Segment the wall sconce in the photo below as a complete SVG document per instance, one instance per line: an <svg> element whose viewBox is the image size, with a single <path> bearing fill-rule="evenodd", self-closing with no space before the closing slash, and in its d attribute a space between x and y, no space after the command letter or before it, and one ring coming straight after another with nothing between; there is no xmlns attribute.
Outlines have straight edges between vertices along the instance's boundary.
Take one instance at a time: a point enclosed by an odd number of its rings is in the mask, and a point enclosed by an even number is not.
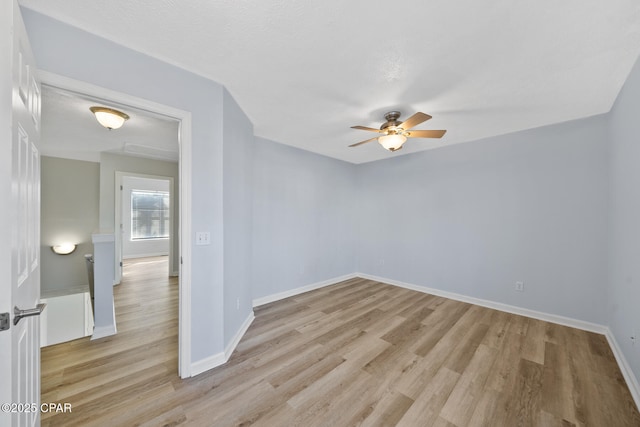
<svg viewBox="0 0 640 427"><path fill-rule="evenodd" d="M74 252L77 246L75 244L69 243L63 243L61 244L52 246L51 248L54 253L61 255L66 255L70 254Z"/></svg>
<svg viewBox="0 0 640 427"><path fill-rule="evenodd" d="M128 115L120 111L105 107L93 106L89 108L95 116L98 122L104 127L110 130L121 128L124 122L130 118Z"/></svg>

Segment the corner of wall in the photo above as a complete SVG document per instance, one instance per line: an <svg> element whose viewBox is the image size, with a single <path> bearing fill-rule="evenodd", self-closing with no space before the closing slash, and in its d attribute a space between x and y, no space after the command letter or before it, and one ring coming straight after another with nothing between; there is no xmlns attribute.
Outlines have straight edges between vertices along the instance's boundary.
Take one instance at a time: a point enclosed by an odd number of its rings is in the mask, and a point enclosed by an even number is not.
<svg viewBox="0 0 640 427"><path fill-rule="evenodd" d="M225 347L224 351L191 363L191 376L194 376L224 364L228 361L242 338L255 318L253 310L252 309L245 320L229 342Z"/></svg>

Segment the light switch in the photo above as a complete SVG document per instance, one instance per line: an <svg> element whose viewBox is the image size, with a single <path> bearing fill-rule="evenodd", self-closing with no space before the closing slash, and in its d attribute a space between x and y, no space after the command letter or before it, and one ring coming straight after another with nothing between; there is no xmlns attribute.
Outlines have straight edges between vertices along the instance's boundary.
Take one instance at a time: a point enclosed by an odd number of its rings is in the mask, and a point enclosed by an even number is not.
<svg viewBox="0 0 640 427"><path fill-rule="evenodd" d="M210 245L211 241L210 240L210 232L196 232L196 245Z"/></svg>

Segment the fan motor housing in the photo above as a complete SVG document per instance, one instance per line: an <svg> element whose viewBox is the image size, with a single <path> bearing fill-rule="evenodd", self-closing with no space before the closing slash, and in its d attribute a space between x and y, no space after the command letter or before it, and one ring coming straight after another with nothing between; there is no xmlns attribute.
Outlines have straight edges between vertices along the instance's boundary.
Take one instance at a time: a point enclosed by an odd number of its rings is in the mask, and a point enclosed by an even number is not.
<svg viewBox="0 0 640 427"><path fill-rule="evenodd" d="M398 121L399 116L400 117L401 113L397 111L391 111L385 114L385 119L387 120L379 129L384 130L392 126L396 127L400 125L402 122Z"/></svg>

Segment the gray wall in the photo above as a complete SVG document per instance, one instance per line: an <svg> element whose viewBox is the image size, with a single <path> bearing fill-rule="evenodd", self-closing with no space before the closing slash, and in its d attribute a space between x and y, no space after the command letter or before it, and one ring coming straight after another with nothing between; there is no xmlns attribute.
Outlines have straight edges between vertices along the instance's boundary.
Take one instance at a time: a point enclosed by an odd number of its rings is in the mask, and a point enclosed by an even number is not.
<svg viewBox="0 0 640 427"><path fill-rule="evenodd" d="M178 163L165 161L141 158L109 153L100 153L100 229L111 230L116 229L115 222L115 171L170 177L174 177L175 200L179 200L179 176ZM179 236L179 203L174 203L172 213L174 217L173 230L174 236ZM174 263L170 268L171 272L177 272L179 268L179 257L175 256ZM175 254L179 254L179 238L174 238L173 245Z"/></svg>
<svg viewBox="0 0 640 427"><path fill-rule="evenodd" d="M251 287L252 225L252 166L254 137L252 124L230 94L224 89L223 104L224 173L223 177L224 207L224 323L225 343L229 343L252 311Z"/></svg>
<svg viewBox="0 0 640 427"><path fill-rule="evenodd" d="M163 255L168 255L170 247L170 238L165 238L134 240L131 239L132 230L131 199L132 191L137 190L171 192L171 181L167 179L163 180L159 179L151 179L134 176L124 176L122 179L122 222L123 226L122 239L122 255L123 259ZM171 202L173 209L169 214L174 223L173 231L174 245L174 250L177 255L179 249L178 230L178 225L174 222L179 220L174 215L178 215L179 211L177 203L178 197L173 193ZM171 271L177 271L178 264L177 259Z"/></svg>
<svg viewBox="0 0 640 427"><path fill-rule="evenodd" d="M41 292L72 288L88 284L88 276L83 255L94 251L90 236L98 227L99 185L99 163L41 156ZM53 253L51 246L66 242L70 242L79 245L74 253L63 256Z"/></svg>
<svg viewBox="0 0 640 427"><path fill-rule="evenodd" d="M638 117L640 110L640 64L636 63L611 112L609 124L611 155L610 160L611 180L610 242L609 251L609 316L607 321L636 377L640 379L640 342L633 346L629 336L635 333L636 341L640 341L640 177L640 121Z"/></svg>
<svg viewBox="0 0 640 427"><path fill-rule="evenodd" d="M223 350L223 244L222 239L214 237L223 235L222 194L222 86L212 81L65 24L23 7L22 12L39 69L47 71L187 111L192 113L192 190L191 223L194 231L210 231L213 238L210 246L192 246L192 305L191 309L192 329L192 362L217 354Z"/></svg>
<svg viewBox="0 0 640 427"><path fill-rule="evenodd" d="M358 246L358 271L400 281L597 323L605 323L605 301L608 186L606 128L605 118L601 116L586 119L365 164L358 167L360 224ZM515 281L524 281L525 292L515 292Z"/></svg>
<svg viewBox="0 0 640 427"><path fill-rule="evenodd" d="M253 299L282 292L354 272L355 262L355 229L353 219L354 197L358 196L355 190L355 165L294 148L256 137L254 160L253 243Z"/></svg>

